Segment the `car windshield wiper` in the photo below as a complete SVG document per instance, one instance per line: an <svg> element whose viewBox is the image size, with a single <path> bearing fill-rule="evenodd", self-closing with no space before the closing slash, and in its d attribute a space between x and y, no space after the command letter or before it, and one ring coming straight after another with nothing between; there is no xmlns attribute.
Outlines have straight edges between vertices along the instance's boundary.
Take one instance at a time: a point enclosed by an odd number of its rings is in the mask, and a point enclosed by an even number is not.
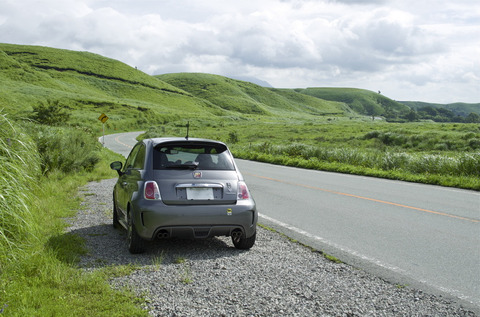
<svg viewBox="0 0 480 317"><path fill-rule="evenodd" d="M167 165L166 168L171 169L194 169L198 168L198 163L189 163L185 164L177 164Z"/></svg>

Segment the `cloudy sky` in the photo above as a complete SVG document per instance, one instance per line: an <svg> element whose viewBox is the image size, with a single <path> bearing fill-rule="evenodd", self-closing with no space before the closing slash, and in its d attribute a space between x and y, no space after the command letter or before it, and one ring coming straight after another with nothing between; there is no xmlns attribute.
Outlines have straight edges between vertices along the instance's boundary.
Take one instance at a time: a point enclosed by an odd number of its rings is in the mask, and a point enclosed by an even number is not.
<svg viewBox="0 0 480 317"><path fill-rule="evenodd" d="M328 87L352 87L379 91L386 96L396 100L415 100L440 103L463 102L480 103L480 1L474 0L203 0L0 0L0 43L39 45L92 52L119 60L152 75L176 72L204 72L233 77L253 77L265 81L277 88Z"/></svg>

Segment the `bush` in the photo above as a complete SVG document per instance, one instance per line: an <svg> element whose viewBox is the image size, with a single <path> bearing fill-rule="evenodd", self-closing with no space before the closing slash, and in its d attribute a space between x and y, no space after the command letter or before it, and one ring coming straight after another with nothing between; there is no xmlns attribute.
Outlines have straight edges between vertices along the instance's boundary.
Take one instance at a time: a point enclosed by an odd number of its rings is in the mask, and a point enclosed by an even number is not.
<svg viewBox="0 0 480 317"><path fill-rule="evenodd" d="M469 139L468 142L469 147L475 150L478 149L480 149L480 139L478 138L471 138L473 139Z"/></svg>
<svg viewBox="0 0 480 317"><path fill-rule="evenodd" d="M85 170L89 171L93 169L96 163L100 160L98 152L101 146L94 136L78 129L72 128L65 128L34 125L27 125L36 142L37 148L41 158L42 173L48 173L54 170L58 170L64 173L69 173L77 171Z"/></svg>
<svg viewBox="0 0 480 317"><path fill-rule="evenodd" d="M59 125L69 120L70 114L66 112L64 108L60 106L58 101L48 101L47 104L39 104L33 108L33 112L32 119L41 124L50 125Z"/></svg>

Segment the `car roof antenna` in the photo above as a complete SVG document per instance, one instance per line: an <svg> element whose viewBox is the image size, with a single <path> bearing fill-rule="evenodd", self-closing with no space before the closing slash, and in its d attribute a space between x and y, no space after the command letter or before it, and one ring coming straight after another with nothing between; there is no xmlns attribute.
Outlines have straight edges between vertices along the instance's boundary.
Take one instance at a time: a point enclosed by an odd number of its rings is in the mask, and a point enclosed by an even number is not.
<svg viewBox="0 0 480 317"><path fill-rule="evenodd" d="M185 138L187 141L189 137L189 125L190 127L189 122L188 120L186 127L187 127L187 134Z"/></svg>

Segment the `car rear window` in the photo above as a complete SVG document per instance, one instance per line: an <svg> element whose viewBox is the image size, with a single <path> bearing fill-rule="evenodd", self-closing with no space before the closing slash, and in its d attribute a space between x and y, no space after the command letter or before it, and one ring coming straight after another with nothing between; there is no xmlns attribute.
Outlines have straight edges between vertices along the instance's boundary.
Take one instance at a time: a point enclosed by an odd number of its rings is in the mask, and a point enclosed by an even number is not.
<svg viewBox="0 0 480 317"><path fill-rule="evenodd" d="M155 147L153 153L153 169L159 170L181 168L196 168L204 170L234 170L234 166L226 146L221 144L209 143L172 143L160 144Z"/></svg>

